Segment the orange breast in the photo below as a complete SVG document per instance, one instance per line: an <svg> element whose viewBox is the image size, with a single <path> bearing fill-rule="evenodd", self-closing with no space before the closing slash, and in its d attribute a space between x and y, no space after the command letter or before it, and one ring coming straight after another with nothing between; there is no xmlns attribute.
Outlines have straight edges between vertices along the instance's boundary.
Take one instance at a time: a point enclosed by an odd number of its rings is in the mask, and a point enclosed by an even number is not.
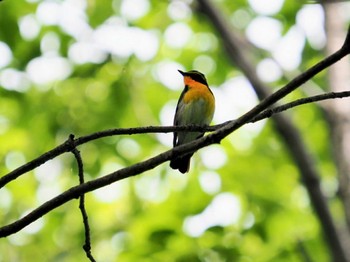
<svg viewBox="0 0 350 262"><path fill-rule="evenodd" d="M189 103L194 102L200 99L203 99L206 103L207 107L206 110L208 114L212 114L214 110L215 106L215 101L214 97L212 93L207 86L201 83L194 81L191 79L193 81L185 81L188 87L188 91L185 94L183 98L184 103L188 104Z"/></svg>

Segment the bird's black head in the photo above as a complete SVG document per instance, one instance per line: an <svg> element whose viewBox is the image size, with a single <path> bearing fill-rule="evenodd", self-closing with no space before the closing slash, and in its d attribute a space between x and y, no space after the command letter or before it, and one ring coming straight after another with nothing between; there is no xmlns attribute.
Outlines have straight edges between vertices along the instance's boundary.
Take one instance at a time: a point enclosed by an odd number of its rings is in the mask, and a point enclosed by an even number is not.
<svg viewBox="0 0 350 262"><path fill-rule="evenodd" d="M199 82L200 83L204 84L208 86L207 80L206 79L204 75L205 74L200 73L200 72L195 70L191 70L187 72L184 72L180 70L178 70L184 77L187 76L194 80L195 81Z"/></svg>

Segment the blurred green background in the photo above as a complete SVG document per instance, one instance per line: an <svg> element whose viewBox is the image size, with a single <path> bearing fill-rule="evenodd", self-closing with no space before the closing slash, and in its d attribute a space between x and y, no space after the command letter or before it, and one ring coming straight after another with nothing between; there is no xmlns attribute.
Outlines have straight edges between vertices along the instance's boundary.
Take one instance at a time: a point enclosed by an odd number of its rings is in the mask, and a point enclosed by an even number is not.
<svg viewBox="0 0 350 262"><path fill-rule="evenodd" d="M236 118L254 106L258 101L249 83L239 70L231 64L210 22L196 10L197 1L113 0L63 0L51 1L29 0L3 0L0 5L0 174L3 175L65 141L71 133L80 136L107 129L155 125L171 125L177 101L183 87L181 75L176 71L195 69L204 72L216 97L217 108L213 123L219 123ZM294 164L269 121L262 121L242 128L217 145L200 150L193 159L190 174L183 175L170 169L167 163L138 176L124 180L86 195L86 206L90 221L93 254L98 261L303 261L306 252L314 261L329 261L328 252L318 220L310 206L310 201ZM251 59L260 78L274 89L283 85L292 77L324 57L323 49L326 43L323 9L319 4L294 0L239 1L219 0L214 2L234 29L249 40L248 46L253 50ZM82 246L84 242L84 230L77 200L63 205L16 234L0 240L0 261L87 261ZM78 183L76 163L72 154L65 154L24 175L0 190L0 225L5 225L17 219L39 205ZM80 147L84 163L86 180L93 179L148 158L171 148L172 134L145 134L141 135L110 137L91 142ZM328 135L322 115L314 104L290 110L287 115L296 122L315 156L334 217L341 222L343 214L339 203L336 199L337 182L328 144ZM311 82L315 91L325 89L326 74L320 74ZM296 91L284 101L304 96L303 91Z"/></svg>

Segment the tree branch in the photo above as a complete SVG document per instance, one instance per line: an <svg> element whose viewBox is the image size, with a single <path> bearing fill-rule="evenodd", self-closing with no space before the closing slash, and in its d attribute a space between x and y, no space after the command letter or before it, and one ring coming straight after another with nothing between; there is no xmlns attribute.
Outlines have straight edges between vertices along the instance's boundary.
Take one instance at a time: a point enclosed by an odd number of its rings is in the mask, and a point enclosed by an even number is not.
<svg viewBox="0 0 350 262"><path fill-rule="evenodd" d="M108 185L122 179L140 174L157 166L169 160L175 155L187 154L214 143L218 143L225 137L245 124L253 120L257 115L294 90L326 68L344 57L350 52L350 29L346 41L340 50L329 56L295 78L282 88L259 103L259 104L236 120L227 122L216 131L208 135L189 143L174 148L149 159L119 170L102 177L71 188L43 204L25 216L10 224L4 226L0 228L0 237L5 237L17 232L23 228L54 209L63 204L86 193ZM108 130L79 138L72 141L68 140L62 144L46 153L34 160L14 170L0 179L0 188L10 181L14 180L22 174L39 166L49 160L61 154L72 150L79 145L98 138L119 134L135 134L145 133L146 129L148 133L155 132L166 132L199 130L203 130L203 127L191 127L157 127L135 128Z"/></svg>
<svg viewBox="0 0 350 262"><path fill-rule="evenodd" d="M48 161L64 153L71 152L74 148L91 141L109 136L120 135L145 134L143 133L168 133L176 131L203 131L205 127L187 126L180 126L176 127L172 126L149 126L147 127L122 128L107 130L80 137L74 140L73 142L69 139L64 142L60 145L49 151L45 153L33 160L19 167L5 175L0 178L0 189L10 182L14 180L23 174L38 167Z"/></svg>
<svg viewBox="0 0 350 262"><path fill-rule="evenodd" d="M111 129L93 133L89 135L83 136L73 140L73 142L69 139L60 145L29 162L19 167L0 178L0 189L10 182L22 175L38 167L48 161L60 155L71 151L76 147L91 141L115 135L128 135L152 133L167 133L179 131L191 131L195 132L198 131L203 132L214 131L222 127L235 120L230 120L223 123L211 126L156 126ZM249 122L253 123L270 117L275 114L280 113L297 106L310 103L329 99L349 97L350 95L350 91L345 91L343 92L332 92L314 96L300 99L294 101L274 108L268 109L260 113Z"/></svg>
<svg viewBox="0 0 350 262"><path fill-rule="evenodd" d="M318 102L325 100L339 98L345 98L350 96L350 91L344 91L342 92L331 92L313 96L299 99L296 100L285 104L280 106L275 107L270 109L267 109L254 118L253 118L251 122L253 123L272 116L275 114L280 113L295 107L311 103Z"/></svg>
<svg viewBox="0 0 350 262"><path fill-rule="evenodd" d="M0 228L0 237L6 237L19 231L28 225L49 212L65 203L86 193L108 185L117 181L140 174L157 166L171 159L175 155L180 155L190 153L209 145L220 142L224 138L237 129L247 123L253 121L256 116L260 114L266 114L266 117L271 116L271 112L261 113L266 109L279 99L280 99L297 88L303 83L310 79L316 74L326 68L325 64L329 65L336 62L348 53L338 52L323 60L299 76L284 87L276 92L271 97L264 100L248 112L236 120L227 122L220 126L215 132L189 143L174 148L149 159L119 170L102 177L71 188L61 194L46 202L25 216L10 224L4 226ZM54 154L59 155L65 152L74 150L73 148L84 143L100 138L117 134L130 134L134 134L157 132L192 131L199 131L212 130L208 128L192 126L182 127L153 127L122 129L108 130L96 133L69 141L68 140L54 149L23 166L33 166L38 163L42 164L46 161L52 159ZM21 174L15 172L23 172L24 168L22 166L8 174L12 177L17 177ZM7 178L3 181L11 181L11 179Z"/></svg>
<svg viewBox="0 0 350 262"><path fill-rule="evenodd" d="M93 256L91 252L91 243L90 232L90 228L88 220L88 216L85 207L85 195L81 194L79 198L79 208L81 212L82 217L85 231L85 243L83 246L84 252L85 250L86 255L91 262L95 262L96 261ZM72 151L76 159L78 167L79 183L80 185L85 183L84 182L84 171L83 162L79 150L74 147ZM70 135L69 139L73 144L74 140L74 136Z"/></svg>

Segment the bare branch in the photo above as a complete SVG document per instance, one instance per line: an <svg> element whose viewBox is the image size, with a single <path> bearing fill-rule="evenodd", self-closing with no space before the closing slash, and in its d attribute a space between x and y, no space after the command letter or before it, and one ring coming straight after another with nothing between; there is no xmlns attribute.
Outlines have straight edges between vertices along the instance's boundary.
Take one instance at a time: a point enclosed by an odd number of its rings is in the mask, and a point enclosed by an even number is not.
<svg viewBox="0 0 350 262"><path fill-rule="evenodd" d="M349 30L346 41L340 50L329 56L295 78L285 86L262 101L259 104L236 120L227 122L216 131L208 135L189 143L174 148L149 159L119 170L100 178L75 186L54 198L46 202L25 216L10 224L0 228L0 237L5 237L17 232L23 228L54 209L63 204L86 193L105 186L122 179L140 174L157 166L171 159L174 155L178 155L195 152L197 150L214 143L218 143L224 138L245 124L253 120L259 114L271 106L276 102L297 88L323 70L349 54L350 50L350 30ZM32 161L20 167L6 175L0 179L0 188L18 177L22 174L39 166L49 160L61 154L71 151L76 147L82 144L95 139L116 134L124 134L162 132L169 132L191 130L203 130L203 127L149 127L147 128L138 128L109 130L76 139L69 139L62 144Z"/></svg>
<svg viewBox="0 0 350 262"><path fill-rule="evenodd" d="M298 106L307 104L321 101L330 99L341 98L349 97L350 95L350 91L344 91L342 92L331 92L327 93L304 98L298 99L289 103L270 109L268 109L264 111L254 118L253 118L251 122L253 123L259 121L263 119L268 118L275 114L283 112L287 110Z"/></svg>
<svg viewBox="0 0 350 262"><path fill-rule="evenodd" d="M0 189L23 174L36 168L48 161L60 155L71 151L76 147L91 141L115 135L129 135L151 133L169 133L177 131L202 132L214 131L226 125L235 121L236 120L230 120L223 123L211 126L152 126L128 128L121 128L106 130L80 137L71 142L69 139L60 145L35 159L21 166L0 178ZM272 116L273 115L301 105L324 100L338 98L342 98L350 96L350 91L345 91L343 92L335 92L327 93L306 98L299 99L284 105L282 105L272 109L267 109L261 113L260 113L249 122L253 123Z"/></svg>
<svg viewBox="0 0 350 262"><path fill-rule="evenodd" d="M0 178L0 189L10 182L14 180L23 174L38 167L48 161L62 154L72 151L74 148L93 140L116 135L130 135L134 134L155 133L168 133L176 131L205 131L205 127L193 126L162 126L164 127L156 126L149 126L147 127L122 128L107 130L80 137L72 141L68 139L60 145L29 162L19 167L5 175Z"/></svg>
<svg viewBox="0 0 350 262"><path fill-rule="evenodd" d="M44 204L21 219L9 225L0 228L0 237L5 237L17 232L23 228L57 207L83 194L112 183L127 177L133 176L142 172L149 170L162 163L170 159L173 154L182 154L192 150L194 151L205 146L197 147L202 144L202 140L206 140L209 138L205 137L199 142L195 141L191 143L167 151L155 157L110 174L96 180L91 181L72 188ZM57 156L68 151L73 151L74 147L88 142L97 139L118 134L136 134L158 132L189 131L214 131L227 125L236 122L232 120L221 124L207 127L191 126L174 127L170 126L160 127L144 127L138 128L116 129L99 132L73 140L69 139L65 142L54 149L23 166L34 166L39 162L44 163L53 158L52 155L57 154ZM350 91L335 93L328 93L307 98L299 99L290 103L271 109L267 109L251 120L250 122L255 122L272 116L272 115L300 105L332 98L340 98L350 96ZM23 172L24 168L22 166L7 175L12 175L14 171ZM6 179L10 181L21 175L15 173L16 177L12 179ZM143 165L149 165L146 169ZM36 168L34 167L28 171Z"/></svg>
<svg viewBox="0 0 350 262"><path fill-rule="evenodd" d="M90 228L88 220L88 216L85 207L85 194L81 194L80 196L79 207L80 210L82 215L85 232L85 243L83 246L83 248L87 256L91 262L95 262L96 261L93 256L91 252L91 243L90 232ZM83 162L81 156L81 155L78 149L74 148L72 151L76 159L78 167L79 183L80 185L85 183L84 182L84 171ZM69 139L73 144L74 142L74 136L70 135Z"/></svg>
<svg viewBox="0 0 350 262"><path fill-rule="evenodd" d="M79 196L123 179L140 174L157 166L169 160L175 155L179 155L194 152L199 149L212 144L217 143L234 131L245 124L254 120L254 117L262 112L279 99L283 97L319 72L326 67L324 62L330 60L334 63L346 55L346 53L339 54L339 50L338 52L322 61L302 74L302 77L297 77L298 80L294 80L278 91L270 98L264 100L250 111L236 120L227 122L219 126L215 132L189 143L174 148L149 159L119 170L102 177L71 188L54 198L46 202L25 216L10 224L0 228L0 237L5 237L15 233L57 207ZM210 130L214 127L208 127L188 126L186 127L152 127L110 130L100 132L73 140L74 143L67 141L51 151L58 155L68 151L72 151L74 147L92 140L116 134L124 134L141 133L184 131L201 131ZM265 113L268 118L271 113ZM46 154L38 158L43 158ZM35 158L35 162L40 162ZM54 155L50 152L49 156ZM22 170L21 167L16 170Z"/></svg>

